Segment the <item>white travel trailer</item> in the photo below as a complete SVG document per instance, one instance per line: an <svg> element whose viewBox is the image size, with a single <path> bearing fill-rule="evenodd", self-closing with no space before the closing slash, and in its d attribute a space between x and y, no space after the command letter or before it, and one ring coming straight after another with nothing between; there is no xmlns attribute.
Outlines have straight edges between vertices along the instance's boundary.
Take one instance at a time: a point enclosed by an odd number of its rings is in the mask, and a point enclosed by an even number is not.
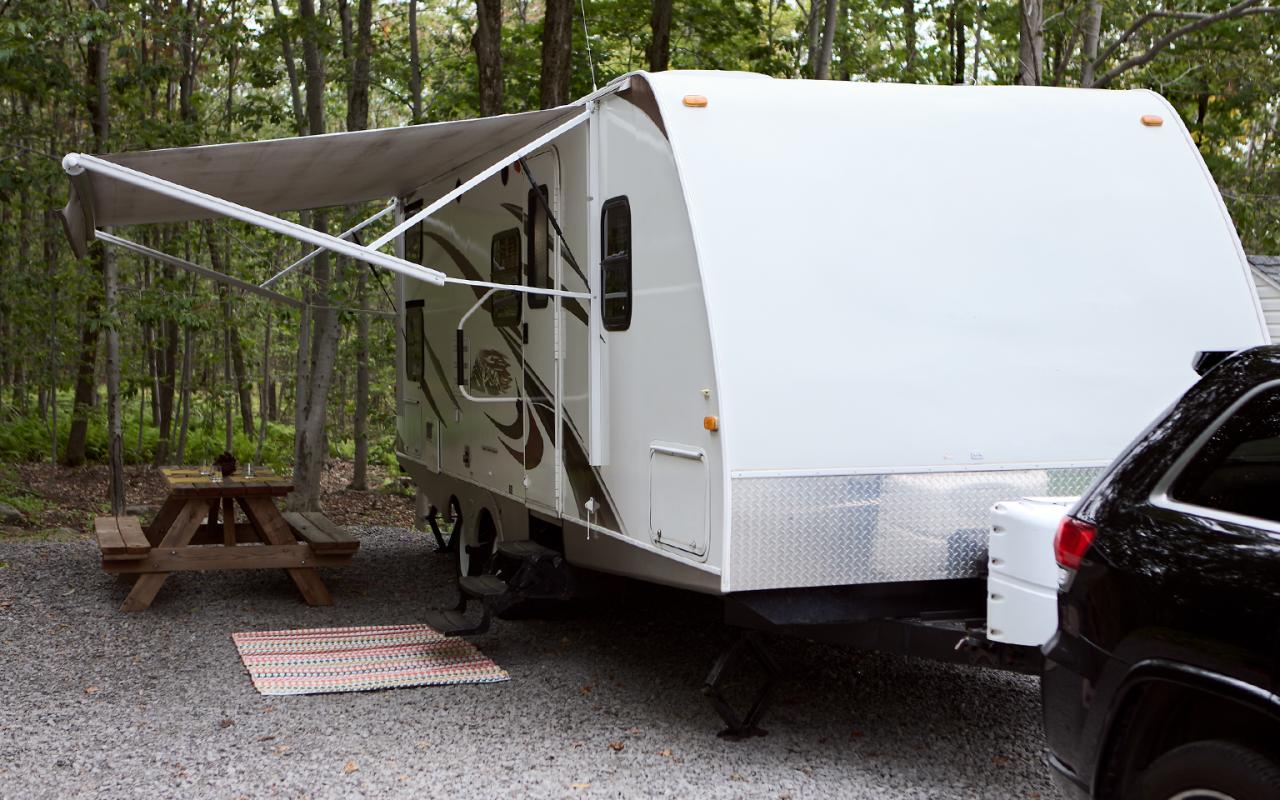
<svg viewBox="0 0 1280 800"><path fill-rule="evenodd" d="M627 75L571 107L394 130L94 158L68 156L76 192L66 213L77 247L98 227L224 213L396 271L400 307L399 456L434 507L454 509L465 542L463 566L493 543L538 539L570 564L729 597L736 621L786 627L963 609L982 603L988 509L997 499L1078 493L1144 424L1196 379L1190 362L1198 350L1237 350L1269 340L1245 258L1218 191L1176 111L1156 93L1015 87L951 87L774 80L756 75L694 71ZM262 212L359 202L379 197L396 199L396 228L367 247L306 231Z"/></svg>

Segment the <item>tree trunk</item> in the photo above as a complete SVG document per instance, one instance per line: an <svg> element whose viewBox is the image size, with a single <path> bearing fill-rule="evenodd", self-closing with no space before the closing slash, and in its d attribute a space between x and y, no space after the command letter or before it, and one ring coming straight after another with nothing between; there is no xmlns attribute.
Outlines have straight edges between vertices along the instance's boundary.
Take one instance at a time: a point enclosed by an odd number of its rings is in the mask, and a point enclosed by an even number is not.
<svg viewBox="0 0 1280 800"><path fill-rule="evenodd" d="M423 121L422 94L422 73L417 26L417 12L418 0L409 0L409 15L408 19L410 54L410 73L409 80L410 84L412 123L417 124Z"/></svg>
<svg viewBox="0 0 1280 800"><path fill-rule="evenodd" d="M975 35L974 50L971 83L977 86L979 78L980 59L982 43L983 21L983 13L985 9L985 4L984 0L976 0L975 25Z"/></svg>
<svg viewBox="0 0 1280 800"><path fill-rule="evenodd" d="M1081 86L1085 88L1092 88L1095 80L1095 72L1098 55L1102 10L1101 0L1088 0L1084 26L1081 77Z"/></svg>
<svg viewBox="0 0 1280 800"><path fill-rule="evenodd" d="M186 463L186 450L189 427L191 404L191 390L193 350L193 334L190 326L183 326L183 349L181 373L180 401L181 411L176 458L178 464Z"/></svg>
<svg viewBox="0 0 1280 800"><path fill-rule="evenodd" d="M563 105L569 102L572 44L573 0L546 0L541 53L540 107L547 108ZM655 0L655 5L671 0Z"/></svg>
<svg viewBox="0 0 1280 800"><path fill-rule="evenodd" d="M670 31L673 15L673 0L652 0L650 25L652 37L646 49L646 53L650 71L655 72L668 70L670 50Z"/></svg>
<svg viewBox="0 0 1280 800"><path fill-rule="evenodd" d="M822 37L821 50L815 74L815 78L822 80L830 79L835 35L838 21L838 14L840 6L840 0L827 0L826 6L825 21Z"/></svg>
<svg viewBox="0 0 1280 800"><path fill-rule="evenodd" d="M476 0L477 26L471 40L471 45L477 57L480 116L491 116L503 113L503 85L501 43L502 29L502 0Z"/></svg>
<svg viewBox="0 0 1280 800"><path fill-rule="evenodd" d="M262 373L260 389L259 429L255 452L253 459L255 463L261 463L264 444L267 432L269 410L272 404L270 398L271 384L270 361L272 325L273 317L273 311L269 306L266 311L265 329L262 360Z"/></svg>
<svg viewBox="0 0 1280 800"><path fill-rule="evenodd" d="M287 18L282 14L279 4L279 0L271 0L278 33L281 41L283 58L289 83L290 90L291 106L298 135L306 135L306 115L303 108L301 91L292 44L292 36L289 30Z"/></svg>
<svg viewBox="0 0 1280 800"><path fill-rule="evenodd" d="M917 14L914 0L902 0L905 57L904 62L904 78L906 82L913 83L917 81L916 64L918 57L916 24L917 26Z"/></svg>
<svg viewBox="0 0 1280 800"><path fill-rule="evenodd" d="M965 24L963 14L963 8L958 2L951 7L954 15L953 37L954 47L954 57L952 83L956 85L962 85L966 82L964 77L966 62L966 41Z"/></svg>
<svg viewBox="0 0 1280 800"><path fill-rule="evenodd" d="M357 321L356 383L354 421L355 461L351 488L360 491L367 490L368 438L369 374L369 314L360 312ZM359 275L357 290L359 305L363 312L367 304L367 270L362 269Z"/></svg>
<svg viewBox="0 0 1280 800"><path fill-rule="evenodd" d="M1019 11L1020 28L1019 33L1019 59L1016 83L1020 85L1041 85L1043 81L1044 47L1043 24L1043 0L1020 0Z"/></svg>
<svg viewBox="0 0 1280 800"><path fill-rule="evenodd" d="M811 0L809 17L807 23L807 54L810 77L816 77L818 69L818 56L820 48L821 25L824 3L819 0Z"/></svg>
<svg viewBox="0 0 1280 800"><path fill-rule="evenodd" d="M109 497L112 515L119 515L124 513L124 478L122 416L120 392L120 348L118 308L118 275L113 251L104 244L98 243L104 278L104 292L106 308L106 373L108 417L109 489ZM105 56L103 60L102 76L105 83ZM98 0L105 11L106 0Z"/></svg>

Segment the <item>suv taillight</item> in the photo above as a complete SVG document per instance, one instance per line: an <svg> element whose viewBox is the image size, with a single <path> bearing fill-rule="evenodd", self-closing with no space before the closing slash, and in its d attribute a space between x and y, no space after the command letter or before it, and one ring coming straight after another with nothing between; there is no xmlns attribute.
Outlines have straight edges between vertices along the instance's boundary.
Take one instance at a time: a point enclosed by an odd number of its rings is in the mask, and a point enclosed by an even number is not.
<svg viewBox="0 0 1280 800"><path fill-rule="evenodd" d="M1054 539L1054 550L1057 563L1062 567L1073 571L1079 568L1082 558L1092 544L1097 530L1095 526L1070 516L1064 516L1060 523Z"/></svg>

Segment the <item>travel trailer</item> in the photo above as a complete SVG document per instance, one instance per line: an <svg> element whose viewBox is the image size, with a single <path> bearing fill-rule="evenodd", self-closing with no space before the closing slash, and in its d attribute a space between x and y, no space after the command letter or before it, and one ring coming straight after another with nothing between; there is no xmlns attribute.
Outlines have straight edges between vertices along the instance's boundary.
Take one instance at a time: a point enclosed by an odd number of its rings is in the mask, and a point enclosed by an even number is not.
<svg viewBox="0 0 1280 800"><path fill-rule="evenodd" d="M399 459L430 503L457 522L461 571L474 576L498 544L535 540L571 565L723 596L732 621L817 635L844 624L982 612L989 509L1000 500L1080 493L1143 425L1193 382L1196 351L1241 349L1269 341L1247 263L1218 191L1175 109L1152 92L898 85L778 80L744 73L630 73L571 106L508 116L318 137L65 159L75 190L65 216L78 252L99 227L220 215L251 222L397 273ZM302 228L271 213L378 199L394 199L394 228L367 246ZM502 592L481 580L471 594Z"/></svg>

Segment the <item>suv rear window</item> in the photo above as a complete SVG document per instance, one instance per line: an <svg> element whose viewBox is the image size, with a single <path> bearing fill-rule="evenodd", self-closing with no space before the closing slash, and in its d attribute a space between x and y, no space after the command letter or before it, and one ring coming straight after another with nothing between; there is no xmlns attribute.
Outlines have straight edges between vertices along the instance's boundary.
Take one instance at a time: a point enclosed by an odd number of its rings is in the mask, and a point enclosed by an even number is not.
<svg viewBox="0 0 1280 800"><path fill-rule="evenodd" d="M1170 495L1174 500L1202 507L1280 523L1280 387L1272 387L1263 391L1240 406L1209 438L1173 483Z"/></svg>

